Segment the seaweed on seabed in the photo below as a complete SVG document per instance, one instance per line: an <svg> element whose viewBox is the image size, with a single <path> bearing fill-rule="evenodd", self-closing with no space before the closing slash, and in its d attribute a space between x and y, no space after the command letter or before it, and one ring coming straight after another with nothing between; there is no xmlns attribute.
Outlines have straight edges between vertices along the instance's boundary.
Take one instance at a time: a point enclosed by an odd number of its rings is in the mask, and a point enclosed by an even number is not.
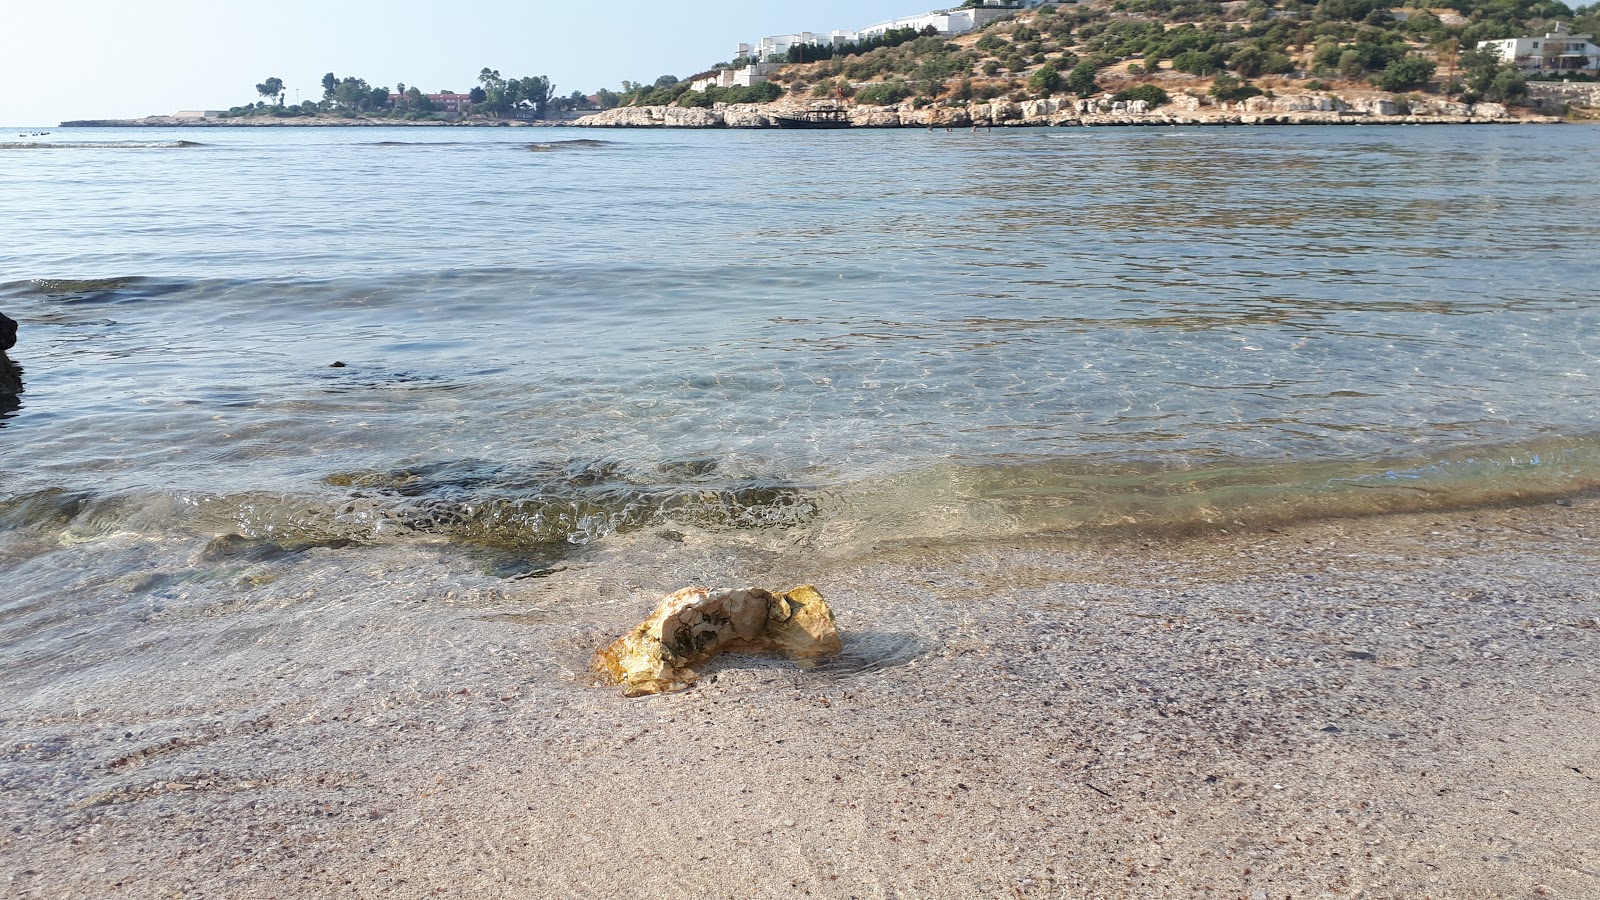
<svg viewBox="0 0 1600 900"><path fill-rule="evenodd" d="M658 473L628 471L612 460L573 460L515 465L473 459L428 462L402 470L336 473L323 480L330 486L347 488L387 504L399 533L438 535L479 554L494 574L515 576L553 571L591 541L675 521L712 529L749 529L793 526L810 520L818 511L797 486L769 478L719 479L714 460L698 459L663 464Z"/></svg>

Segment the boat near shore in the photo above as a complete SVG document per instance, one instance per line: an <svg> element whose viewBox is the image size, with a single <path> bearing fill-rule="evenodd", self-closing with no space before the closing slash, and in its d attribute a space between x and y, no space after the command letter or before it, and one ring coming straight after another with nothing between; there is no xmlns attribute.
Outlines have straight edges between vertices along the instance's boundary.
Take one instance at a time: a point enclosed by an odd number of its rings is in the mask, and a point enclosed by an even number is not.
<svg viewBox="0 0 1600 900"><path fill-rule="evenodd" d="M826 129L849 128L852 124L848 110L834 108L808 110L788 115L776 115L772 117L777 126L782 129Z"/></svg>

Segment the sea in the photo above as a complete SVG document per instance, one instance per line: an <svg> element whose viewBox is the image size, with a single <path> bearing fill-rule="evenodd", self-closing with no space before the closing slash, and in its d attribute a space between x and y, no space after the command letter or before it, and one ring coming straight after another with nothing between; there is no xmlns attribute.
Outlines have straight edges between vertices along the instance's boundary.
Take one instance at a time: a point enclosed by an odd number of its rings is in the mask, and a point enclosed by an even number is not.
<svg viewBox="0 0 1600 900"><path fill-rule="evenodd" d="M137 577L151 547L195 547L194 566L261 552L329 568L329 584L360 577L364 553L428 547L494 579L538 578L636 533L845 556L909 542L976 543L1272 527L1307 519L1562 501L1600 488L1600 129L1575 125L791 131L466 128L7 129L0 133L0 311L17 320L21 393L0 394L0 644L29 647L35 620L70 647L71 630L39 610L71 604L87 580L148 598L179 587ZM253 589L249 581L188 577L180 587L220 604Z"/></svg>

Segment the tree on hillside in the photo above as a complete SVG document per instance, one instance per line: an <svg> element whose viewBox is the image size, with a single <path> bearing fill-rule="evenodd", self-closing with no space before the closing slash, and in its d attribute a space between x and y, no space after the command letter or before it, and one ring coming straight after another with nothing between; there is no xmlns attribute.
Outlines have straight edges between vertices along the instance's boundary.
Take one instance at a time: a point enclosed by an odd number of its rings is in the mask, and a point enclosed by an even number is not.
<svg viewBox="0 0 1600 900"><path fill-rule="evenodd" d="M929 97L937 97L943 92L946 81L966 67L945 53L937 53L927 56L913 73L914 82L921 93Z"/></svg>
<svg viewBox="0 0 1600 900"><path fill-rule="evenodd" d="M1099 86L1096 79L1096 67L1088 59L1080 62L1071 70L1066 79L1066 87L1082 97L1087 97L1099 92Z"/></svg>
<svg viewBox="0 0 1600 900"><path fill-rule="evenodd" d="M1261 89L1249 84L1230 74L1224 73L1216 76L1208 93L1217 100L1223 102L1237 102L1262 94Z"/></svg>
<svg viewBox="0 0 1600 900"><path fill-rule="evenodd" d="M1527 97L1526 77L1513 64L1506 62L1494 51L1474 49L1461 53L1459 61L1467 91L1463 98L1473 103L1481 99L1505 103L1518 103Z"/></svg>
<svg viewBox="0 0 1600 900"><path fill-rule="evenodd" d="M262 83L256 85L257 92L263 97L272 97L277 99L278 105L282 107L282 97L284 90L284 82L280 78L270 77Z"/></svg>
<svg viewBox="0 0 1600 900"><path fill-rule="evenodd" d="M1045 64L1032 74L1028 82L1029 88L1038 95L1047 96L1056 92L1061 84L1061 77L1055 68L1049 64Z"/></svg>
<svg viewBox="0 0 1600 900"><path fill-rule="evenodd" d="M332 101L336 90L339 84L339 80L331 70L322 77L321 82L324 93L324 100Z"/></svg>
<svg viewBox="0 0 1600 900"><path fill-rule="evenodd" d="M1377 79L1377 84L1385 91L1397 92L1410 90L1421 86L1429 81L1434 74L1436 67L1433 61L1419 57L1412 56L1393 61L1388 65Z"/></svg>

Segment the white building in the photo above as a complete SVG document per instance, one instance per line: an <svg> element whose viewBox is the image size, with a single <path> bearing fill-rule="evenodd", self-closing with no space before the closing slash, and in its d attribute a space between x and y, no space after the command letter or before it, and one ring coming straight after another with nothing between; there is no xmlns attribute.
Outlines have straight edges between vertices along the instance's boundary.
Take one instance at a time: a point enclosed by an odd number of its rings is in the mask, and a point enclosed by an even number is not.
<svg viewBox="0 0 1600 900"><path fill-rule="evenodd" d="M855 43L896 29L911 28L920 32L930 27L941 36L954 36L980 28L1003 16L1021 9L1034 8L1058 0L985 0L977 7L934 11L920 15L895 19L856 30L836 30L826 33L803 32L765 37L753 44L739 43L735 54L738 59L751 60L754 64L733 70L719 70L697 78L691 84L692 90L703 90L707 87L749 86L766 82L769 74L784 62L791 47L802 45L840 46Z"/></svg>
<svg viewBox="0 0 1600 900"><path fill-rule="evenodd" d="M738 69L728 69L716 70L691 80L690 89L703 92L708 87L728 88L738 86L748 87L768 81L768 76L778 68L778 64L757 63Z"/></svg>
<svg viewBox="0 0 1600 900"><path fill-rule="evenodd" d="M942 10L882 22L856 30L835 30L825 34L805 32L765 37L753 44L743 43L738 44L738 56L761 61L771 60L775 56L784 57L792 46L807 44L837 46L853 43L897 29L910 28L921 31L930 27L941 36L955 36L983 27L998 18L1021 9L1038 7L1053 0L985 0L980 7Z"/></svg>
<svg viewBox="0 0 1600 900"><path fill-rule="evenodd" d="M1570 34L1566 25L1558 23L1553 31L1539 37L1524 37L1479 42L1477 48L1495 51L1502 59L1515 64L1519 69L1534 71L1600 71L1600 47L1594 44L1590 34Z"/></svg>

